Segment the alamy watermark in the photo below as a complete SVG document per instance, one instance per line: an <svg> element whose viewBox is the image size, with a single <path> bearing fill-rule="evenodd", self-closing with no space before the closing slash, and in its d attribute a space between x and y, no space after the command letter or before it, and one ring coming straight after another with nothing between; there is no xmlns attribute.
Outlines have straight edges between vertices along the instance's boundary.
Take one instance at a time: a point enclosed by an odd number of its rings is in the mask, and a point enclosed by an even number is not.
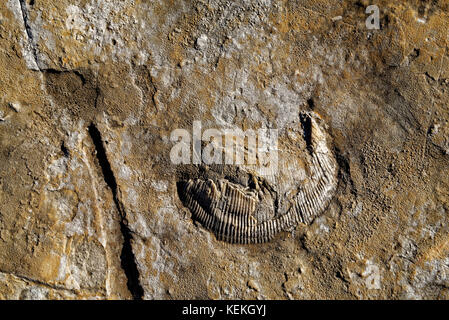
<svg viewBox="0 0 449 320"><path fill-rule="evenodd" d="M194 121L191 132L185 129L176 129L171 132L170 140L175 143L170 152L170 159L173 164L191 164L198 165L202 164L209 165L213 164L230 165L241 165L250 166L256 168L258 173L263 176L272 175L277 172L278 164L278 129L243 130L239 129L222 129L210 128L203 130L201 121Z"/></svg>
<svg viewBox="0 0 449 320"><path fill-rule="evenodd" d="M365 12L366 14L370 14L365 21L365 26L366 24L367 29L371 30L374 29L379 30L380 28L380 11L378 6L376 5L370 5L366 8Z"/></svg>
<svg viewBox="0 0 449 320"><path fill-rule="evenodd" d="M256 168L259 175L264 176L276 174L278 167L278 129L243 130L239 129L223 129L209 128L203 131L201 121L193 121L192 131L184 129L176 129L171 132L170 140L175 143L170 152L170 159L173 164L177 165L181 164L208 165L214 164L229 165L244 165ZM380 11L378 5L369 5L364 12L369 15L365 22L367 29L380 29Z"/></svg>

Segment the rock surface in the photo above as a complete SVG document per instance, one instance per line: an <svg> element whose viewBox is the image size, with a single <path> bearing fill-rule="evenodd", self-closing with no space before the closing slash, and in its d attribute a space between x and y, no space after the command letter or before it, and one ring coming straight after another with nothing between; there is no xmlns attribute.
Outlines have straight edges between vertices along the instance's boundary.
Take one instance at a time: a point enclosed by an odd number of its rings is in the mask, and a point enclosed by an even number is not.
<svg viewBox="0 0 449 320"><path fill-rule="evenodd" d="M380 29L367 29L369 1L278 0L234 1L212 0L179 1L107 0L4 0L0 4L0 299L445 299L449 298L449 1L377 1L380 13ZM281 132L298 124L301 111L313 111L324 119L339 169L337 190L327 209L308 226L301 224L264 244L230 244L216 240L214 234L193 221L178 195L179 166L170 163L170 133L177 128L191 129L193 121L200 120L204 128L277 129Z"/></svg>

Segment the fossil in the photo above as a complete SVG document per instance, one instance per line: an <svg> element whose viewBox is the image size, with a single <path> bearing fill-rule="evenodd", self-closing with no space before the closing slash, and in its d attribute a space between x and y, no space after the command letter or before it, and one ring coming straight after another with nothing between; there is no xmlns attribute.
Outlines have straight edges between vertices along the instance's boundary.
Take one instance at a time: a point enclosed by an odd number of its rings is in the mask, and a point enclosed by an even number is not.
<svg viewBox="0 0 449 320"><path fill-rule="evenodd" d="M277 191L261 178L253 176L251 186L244 186L224 178L218 179L191 179L179 182L178 191L181 201L191 211L193 219L197 221L205 228L214 233L217 239L226 242L243 244L269 242L278 232L290 230L300 223L308 225L319 215L323 212L333 196L337 183L337 164L333 155L327 144L325 131L319 123L321 119L314 112L302 112L300 116L307 153L309 175L305 180L298 183L297 188L290 193L290 197L278 196ZM286 202L283 206L279 206L280 197Z"/></svg>

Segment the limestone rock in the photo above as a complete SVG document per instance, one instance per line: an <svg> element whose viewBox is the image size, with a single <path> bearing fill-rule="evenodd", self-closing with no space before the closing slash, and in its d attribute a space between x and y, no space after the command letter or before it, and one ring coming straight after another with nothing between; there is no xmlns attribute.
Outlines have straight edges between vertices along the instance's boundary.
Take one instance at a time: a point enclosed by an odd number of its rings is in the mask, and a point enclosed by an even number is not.
<svg viewBox="0 0 449 320"><path fill-rule="evenodd" d="M367 1L307 0L205 1L63 0L5 0L0 3L0 290L0 299L356 299L449 299L449 37L449 5L447 1L377 1L380 28L367 28ZM262 244L226 243L195 219L195 213L179 198L178 182L197 179L217 181L226 179L246 192L254 192L253 178L264 183L268 220L285 211L306 184L326 180L332 188L321 182L304 198L325 198L314 215L273 232ZM170 158L172 130L185 129L192 133L194 121L201 121L202 129L278 130L278 171L262 179L266 172L241 165L220 166L173 163ZM301 128L301 114L316 114L320 119L335 173L318 180L307 132Z"/></svg>

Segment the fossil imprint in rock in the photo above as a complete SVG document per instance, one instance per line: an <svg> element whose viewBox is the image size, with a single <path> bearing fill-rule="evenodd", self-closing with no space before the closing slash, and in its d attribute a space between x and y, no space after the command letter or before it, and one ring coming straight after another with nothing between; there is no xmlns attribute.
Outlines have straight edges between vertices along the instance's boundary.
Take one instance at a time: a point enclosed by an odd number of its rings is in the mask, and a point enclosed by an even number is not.
<svg viewBox="0 0 449 320"><path fill-rule="evenodd" d="M312 112L302 112L300 116L302 127L301 138L303 147L300 151L305 159L304 166L307 173L303 179L296 181L297 177L289 171L296 171L290 166L280 163L280 172L273 181L269 181L254 174L250 174L250 182L246 186L239 183L235 183L226 178L204 179L197 178L178 182L178 193L183 204L191 211L193 219L197 221L205 228L214 233L217 239L225 242L242 244L257 243L263 243L271 240L278 232L291 230L300 223L309 224L324 211L332 198L337 185L337 164L332 152L328 147L324 127L320 124L321 120L318 115ZM280 156L290 162L299 161L288 151L286 157ZM285 183L290 179L292 183Z"/></svg>

